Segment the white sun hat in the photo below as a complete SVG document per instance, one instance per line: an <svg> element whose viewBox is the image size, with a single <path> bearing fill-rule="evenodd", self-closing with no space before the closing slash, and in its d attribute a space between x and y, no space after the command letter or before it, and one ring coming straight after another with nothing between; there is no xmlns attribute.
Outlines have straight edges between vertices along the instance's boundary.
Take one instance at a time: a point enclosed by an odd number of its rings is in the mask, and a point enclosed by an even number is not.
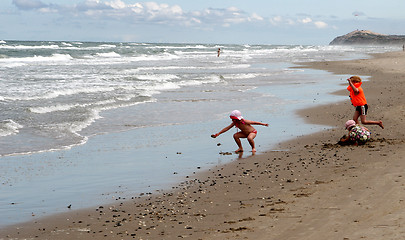
<svg viewBox="0 0 405 240"><path fill-rule="evenodd" d="M239 120L243 119L241 112L239 110L236 110L232 111L232 112L230 116L231 119L234 119Z"/></svg>

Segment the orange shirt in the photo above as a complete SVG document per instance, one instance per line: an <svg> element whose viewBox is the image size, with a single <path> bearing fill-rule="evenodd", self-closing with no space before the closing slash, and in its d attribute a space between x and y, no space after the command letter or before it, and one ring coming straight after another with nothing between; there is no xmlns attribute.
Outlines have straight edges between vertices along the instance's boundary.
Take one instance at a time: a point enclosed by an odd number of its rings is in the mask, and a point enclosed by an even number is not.
<svg viewBox="0 0 405 240"><path fill-rule="evenodd" d="M363 83L359 82L361 83L356 83L352 84L359 90L359 94L358 92L357 96L350 85L347 88L347 89L350 93L350 98L353 105L354 106L362 106L367 104L367 103L362 87L361 89L361 84Z"/></svg>

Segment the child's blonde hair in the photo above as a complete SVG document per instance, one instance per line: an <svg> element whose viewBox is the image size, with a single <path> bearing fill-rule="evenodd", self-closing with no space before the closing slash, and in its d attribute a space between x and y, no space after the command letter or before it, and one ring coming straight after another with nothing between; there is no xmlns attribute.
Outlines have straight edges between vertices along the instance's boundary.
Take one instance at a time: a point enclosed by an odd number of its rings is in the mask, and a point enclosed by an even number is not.
<svg viewBox="0 0 405 240"><path fill-rule="evenodd" d="M362 82L362 79L358 76L351 76L350 79L354 82Z"/></svg>

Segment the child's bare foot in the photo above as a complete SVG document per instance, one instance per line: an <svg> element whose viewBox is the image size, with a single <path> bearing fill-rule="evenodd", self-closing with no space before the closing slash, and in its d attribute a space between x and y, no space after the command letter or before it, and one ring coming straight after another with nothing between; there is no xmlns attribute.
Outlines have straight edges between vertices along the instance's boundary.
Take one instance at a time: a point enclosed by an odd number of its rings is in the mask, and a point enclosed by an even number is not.
<svg viewBox="0 0 405 240"><path fill-rule="evenodd" d="M378 125L383 129L384 129L384 127L382 121L380 120Z"/></svg>
<svg viewBox="0 0 405 240"><path fill-rule="evenodd" d="M252 152L255 153L256 151L255 147L254 149L253 147Z"/></svg>
<svg viewBox="0 0 405 240"><path fill-rule="evenodd" d="M239 153L244 151L242 150L244 149L240 148L236 150L235 153Z"/></svg>

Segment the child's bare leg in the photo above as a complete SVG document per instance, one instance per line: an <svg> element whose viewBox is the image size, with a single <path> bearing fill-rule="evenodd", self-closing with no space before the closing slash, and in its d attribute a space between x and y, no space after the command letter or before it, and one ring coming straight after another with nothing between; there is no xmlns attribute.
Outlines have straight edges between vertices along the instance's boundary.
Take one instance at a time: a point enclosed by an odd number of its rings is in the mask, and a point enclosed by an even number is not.
<svg viewBox="0 0 405 240"><path fill-rule="evenodd" d="M356 110L353 116L353 120L354 120L357 125L358 123L358 119L360 115L361 114L357 111Z"/></svg>
<svg viewBox="0 0 405 240"><path fill-rule="evenodd" d="M241 152L243 152L243 149L242 144L240 138L242 138L246 137L245 134L244 134L240 132L236 133L233 136L235 141L239 148L235 151L236 153Z"/></svg>
<svg viewBox="0 0 405 240"><path fill-rule="evenodd" d="M256 152L255 146L254 139L255 138L257 134L255 133L250 133L247 138L249 143L250 144L252 148L252 152Z"/></svg>
<svg viewBox="0 0 405 240"><path fill-rule="evenodd" d="M383 124L381 120L379 121L374 121L366 120L366 115L361 115L360 117L362 124L367 125L379 125L383 130L384 128Z"/></svg>

